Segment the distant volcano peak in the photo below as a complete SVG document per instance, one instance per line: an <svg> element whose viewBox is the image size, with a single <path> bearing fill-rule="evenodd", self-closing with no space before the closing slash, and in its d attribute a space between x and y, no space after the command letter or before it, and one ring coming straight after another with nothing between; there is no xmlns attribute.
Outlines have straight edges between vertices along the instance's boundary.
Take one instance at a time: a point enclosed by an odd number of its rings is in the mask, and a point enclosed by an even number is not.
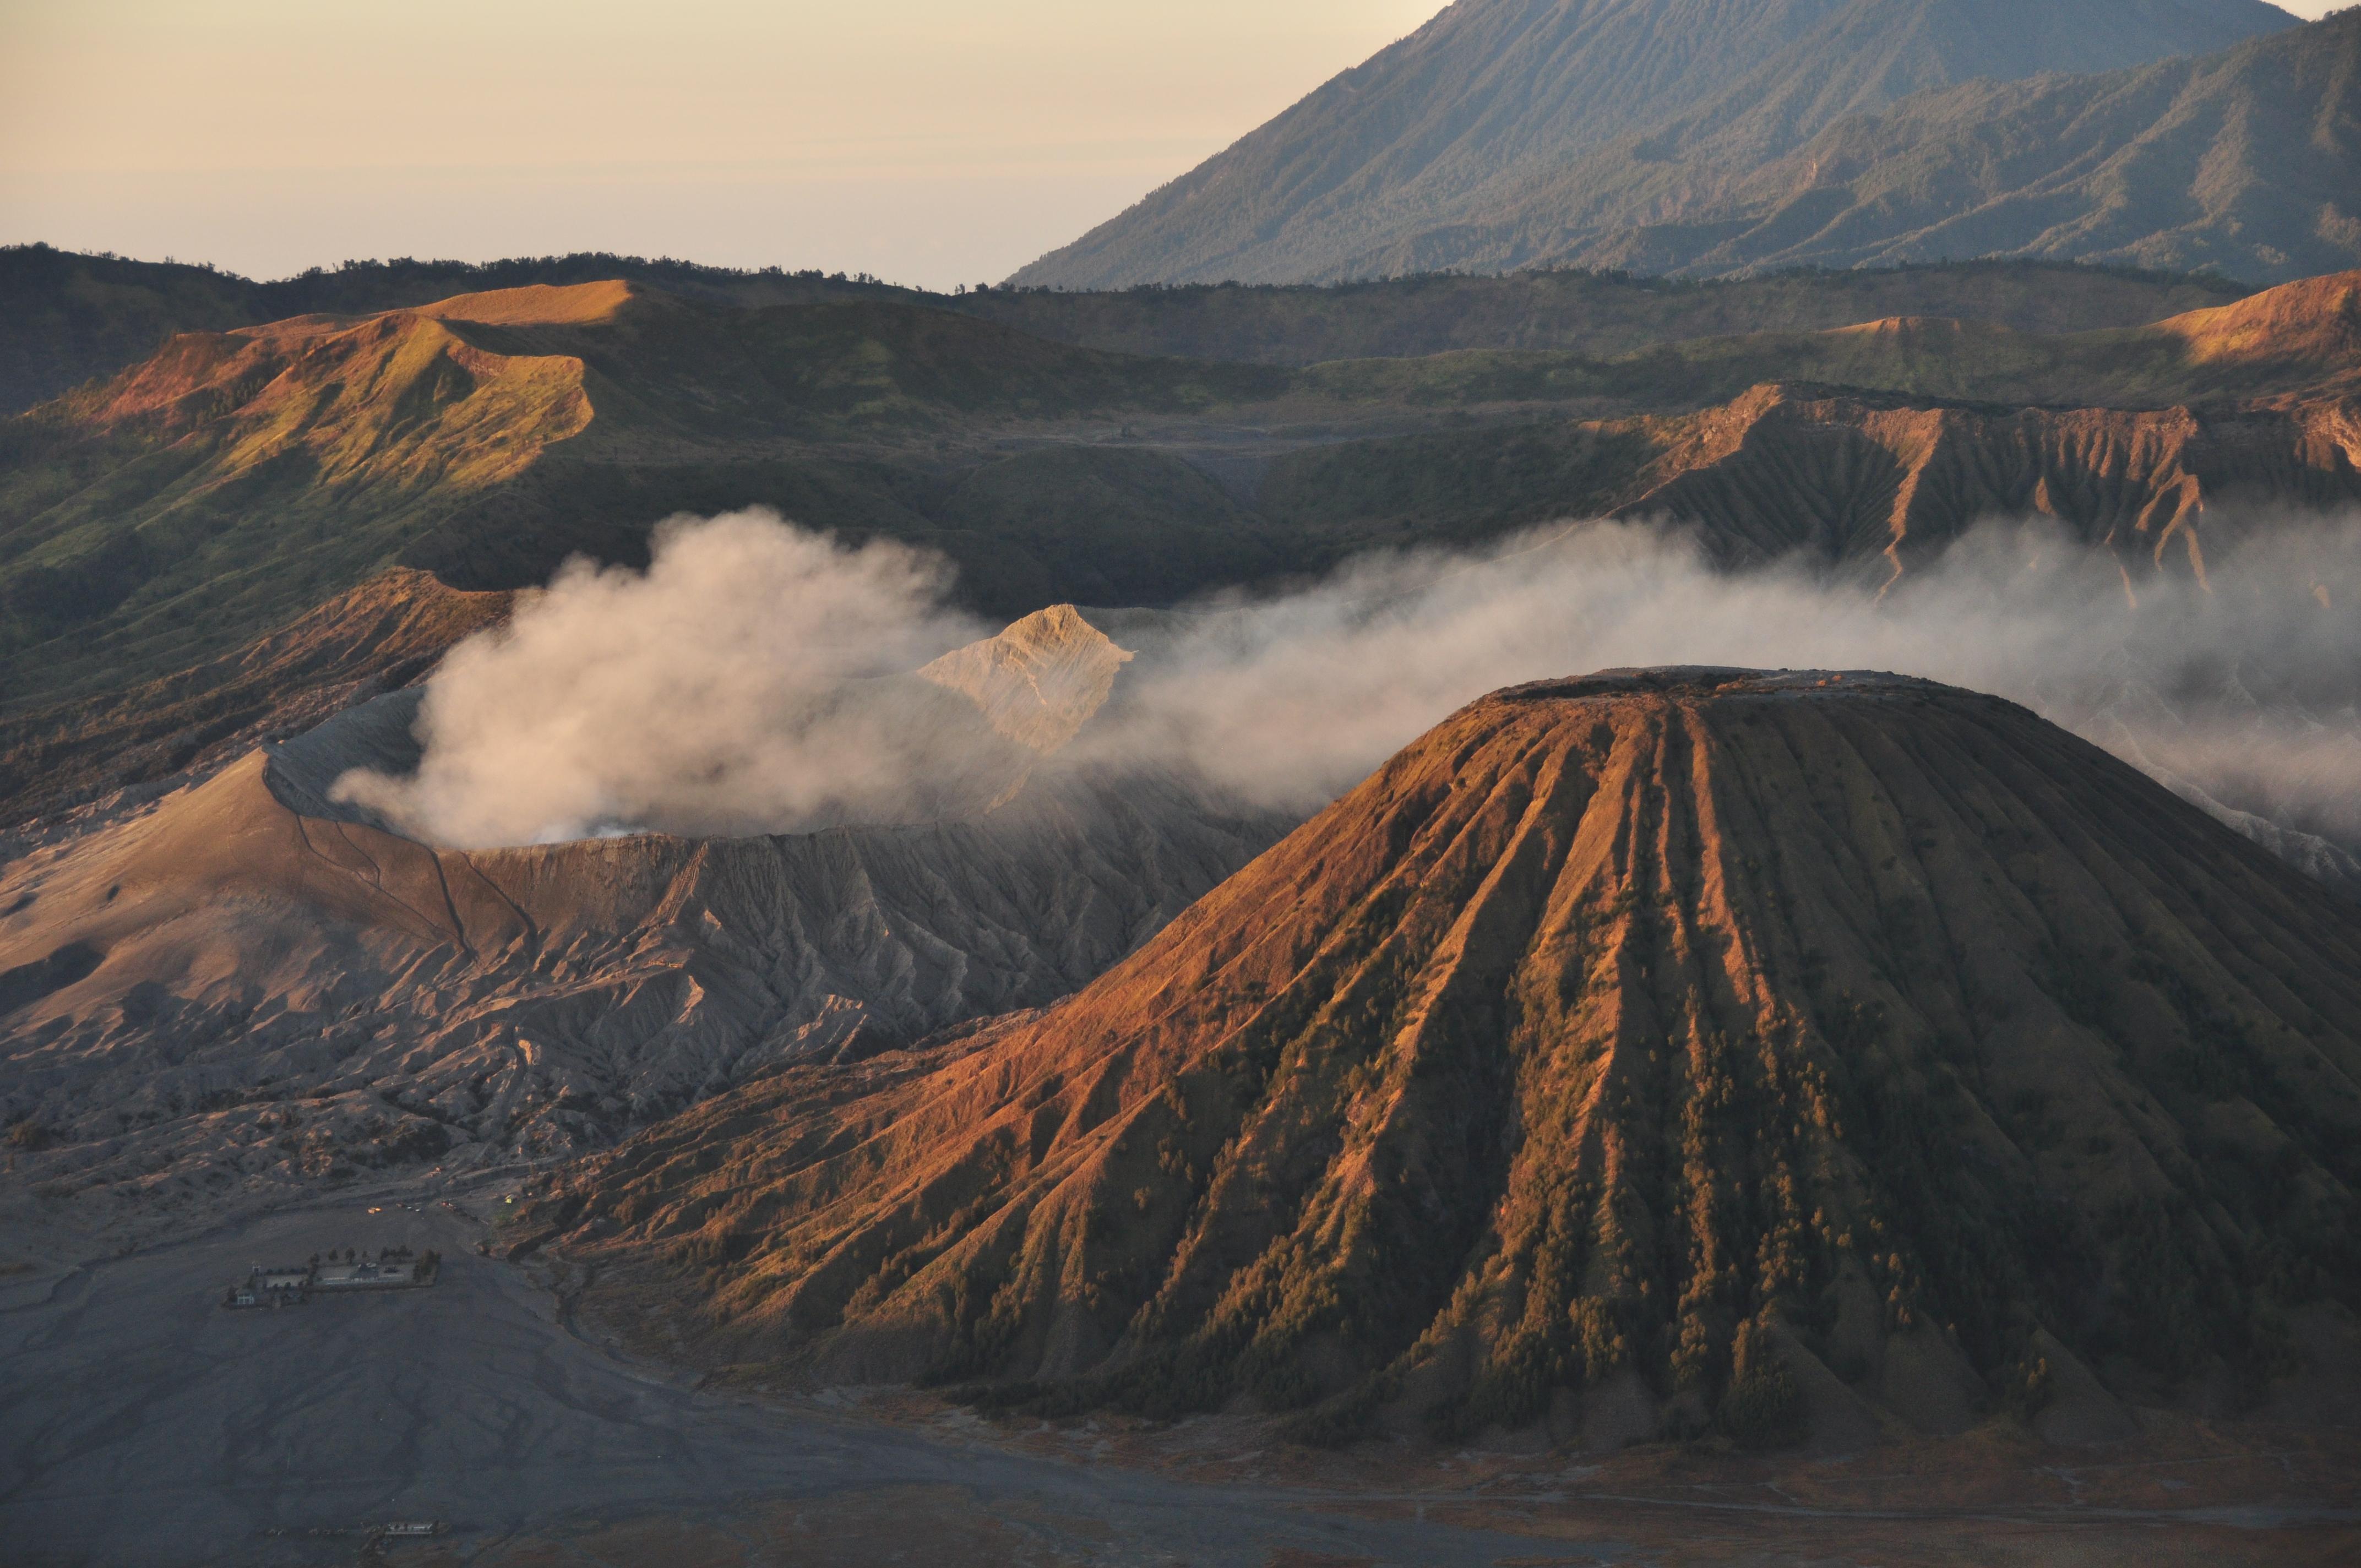
<svg viewBox="0 0 2361 1568"><path fill-rule="evenodd" d="M1567 261L1652 270L1735 269L1756 257L1846 266L1880 222L1871 200L1848 213L1840 191L1865 158L1856 141L1870 118L1972 85L1993 117L2015 111L2015 84L2060 73L2131 73L2172 57L2204 57L2299 25L2288 13L2261 0L1684 0L1572 5L1547 0L1463 0L1109 221L1014 274L1016 284L1107 289L1142 282L1306 282ZM2057 142L2064 166L2087 154L2093 128L2044 115L1935 136L1901 179L1926 181L1921 165L1964 148L1989 202L1995 162L2015 168L2026 141ZM2127 106L2086 85L2064 94L2080 110L2168 126L2189 117L2180 109L2158 122L2156 82L2135 82ZM2103 219L2061 224L2054 197L2041 206L2059 243L2111 251L2127 241L2120 193ZM2018 225L1968 222L1921 258L2015 252ZM1923 204L1926 192L1890 192L1881 239L1891 244L1895 213ZM2262 74L2276 84L2306 75L2280 61ZM2157 181L2153 161L2141 164L2144 191ZM2300 190L2309 170L2280 175Z"/></svg>

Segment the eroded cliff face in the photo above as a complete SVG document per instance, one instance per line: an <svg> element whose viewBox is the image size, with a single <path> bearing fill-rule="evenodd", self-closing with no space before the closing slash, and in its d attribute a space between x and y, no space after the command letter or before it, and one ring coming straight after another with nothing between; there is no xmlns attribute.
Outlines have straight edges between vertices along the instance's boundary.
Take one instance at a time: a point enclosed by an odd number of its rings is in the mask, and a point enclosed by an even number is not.
<svg viewBox="0 0 2361 1568"><path fill-rule="evenodd" d="M2247 527L2267 526L2282 512L2323 511L2361 504L2361 422L2347 397L2133 411L2094 408L1994 410L1804 387L1763 386L1723 407L1675 421L1644 422L1664 444L1646 492L1615 516L1666 516L1696 526L1717 558L1739 567L1802 554L1877 582L1924 567L1980 520L2049 516L2133 563L2203 573L2212 531L2236 524L2212 513L2245 511Z"/></svg>
<svg viewBox="0 0 2361 1568"><path fill-rule="evenodd" d="M0 878L0 1036L7 1120L39 1126L50 1146L27 1157L31 1174L107 1211L108 1194L162 1206L237 1201L284 1183L348 1180L380 1166L576 1153L788 1060L868 1054L972 1018L1044 1003L1086 984L1289 827L1179 788L1065 763L1055 754L1108 696L1126 654L1070 610L1034 617L939 670L901 680L966 710L983 759L939 819L794 836L694 839L646 834L534 848L464 851L417 843L328 798L334 779L350 765L415 766L415 689L365 703L284 746L268 747L116 822L31 849Z"/></svg>
<svg viewBox="0 0 2361 1568"><path fill-rule="evenodd" d="M1202 901L1077 998L943 1047L771 1078L683 1115L568 1173L520 1233L688 1289L700 1354L829 1380L980 1379L999 1401L1177 1413L1247 1397L1332 1438L1398 1420L1450 1434L1554 1414L1601 1442L1716 1423L1744 1442L1963 1427L2001 1404L2082 1436L2125 1430L2115 1397L2259 1398L2304 1364L2288 1323L2361 1299L2361 916L2127 767L2006 702L1896 676L1692 671L1628 672L1510 689L1468 707Z"/></svg>

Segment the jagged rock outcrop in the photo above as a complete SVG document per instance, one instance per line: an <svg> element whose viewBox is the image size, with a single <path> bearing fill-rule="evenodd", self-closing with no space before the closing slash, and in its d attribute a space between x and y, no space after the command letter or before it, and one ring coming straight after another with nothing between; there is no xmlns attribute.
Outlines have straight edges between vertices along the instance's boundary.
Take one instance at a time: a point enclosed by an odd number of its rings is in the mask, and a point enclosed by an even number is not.
<svg viewBox="0 0 2361 1568"><path fill-rule="evenodd" d="M2127 1430L2120 1398L2235 1406L2303 1366L2289 1321L2361 1305L2361 915L2111 757L2001 700L1887 674L1697 670L1621 672L1508 689L1462 709L1074 999L950 1046L768 1079L686 1114L567 1173L521 1233L691 1285L700 1352L833 1380L977 1379L975 1397L1058 1409L1104 1404L1165 1415L1246 1398L1331 1439L1398 1420L1451 1435L1540 1420L1598 1442L1714 1425L1744 1443L1956 1431L2006 1408L2077 1442Z"/></svg>

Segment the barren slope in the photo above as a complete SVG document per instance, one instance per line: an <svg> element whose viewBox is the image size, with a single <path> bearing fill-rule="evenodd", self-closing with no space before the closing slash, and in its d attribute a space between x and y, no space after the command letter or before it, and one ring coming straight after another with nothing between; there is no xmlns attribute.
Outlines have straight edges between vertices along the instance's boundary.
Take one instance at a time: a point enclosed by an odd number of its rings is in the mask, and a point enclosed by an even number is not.
<svg viewBox="0 0 2361 1568"><path fill-rule="evenodd" d="M2361 252L2354 200L2360 18L2345 14L2215 52L2097 75L1970 82L1905 98L1883 114L1841 119L1784 156L1765 161L1716 114L1555 170L1477 225L1410 240L1389 257L1362 258L1364 271L1440 264L1437 252L1480 268L1535 260L1721 276L1795 266L1876 266L1969 255L2181 269L2212 268L2257 282L2278 283L2354 266Z"/></svg>
<svg viewBox="0 0 2361 1568"><path fill-rule="evenodd" d="M1109 696L1126 653L1071 611L1038 617L928 670L918 685L969 714L969 732L942 740L947 761L963 739L983 782L935 820L793 836L694 840L652 834L511 850L439 850L390 833L324 796L346 767L415 765L414 688L379 698L113 821L34 848L0 868L0 1122L38 1129L26 1169L102 1222L134 1199L160 1210L240 1201L291 1182L348 1180L375 1167L458 1155L469 1160L579 1150L789 1059L876 1050L973 1017L1049 1002L1086 983L1276 837L1284 827L1173 787L1062 764L1055 752Z"/></svg>
<svg viewBox="0 0 2361 1568"><path fill-rule="evenodd" d="M125 787L154 784L236 757L258 740L279 740L304 731L348 706L419 680L457 641L505 619L514 596L506 592L461 593L424 573L396 566L235 652L113 694L53 706L0 720L0 825L71 809Z"/></svg>
<svg viewBox="0 0 2361 1568"><path fill-rule="evenodd" d="M962 1043L841 1073L807 1069L735 1092L573 1170L536 1211L530 1234L695 1283L697 1347L708 1361L769 1361L824 1380L988 1379L995 1400L1178 1413L1236 1398L1305 1411L1306 1436L1422 1420L1444 1436L1554 1413L1598 1443L1713 1424L1742 1442L1866 1441L1889 1421L1944 1432L2006 1406L2061 1437L2126 1431L2119 1397L2235 1408L2305 1365L2298 1343L2348 1334L2361 1291L2361 916L2120 763L2003 701L1889 675L1633 671L1510 689L1464 708L1071 1002Z"/></svg>

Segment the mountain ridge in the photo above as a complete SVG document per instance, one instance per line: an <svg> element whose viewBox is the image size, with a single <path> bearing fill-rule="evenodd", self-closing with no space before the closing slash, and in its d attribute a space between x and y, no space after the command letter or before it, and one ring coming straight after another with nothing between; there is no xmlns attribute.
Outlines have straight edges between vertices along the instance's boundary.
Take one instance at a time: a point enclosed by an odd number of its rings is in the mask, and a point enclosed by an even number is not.
<svg viewBox="0 0 2361 1568"><path fill-rule="evenodd" d="M1533 244L1565 260L1714 274L1800 265L1872 266L1960 253L2222 269L2273 284L2351 266L2361 241L2347 205L2356 153L2353 76L2361 27L2348 13L2216 54L2094 77L2046 77L2005 84L1973 82L1905 100L1883 115L1841 121L1784 157L1759 164L1728 156L1702 126L1698 141L1657 159L1612 148L1530 196L1527 211L1496 231L1513 249Z"/></svg>
<svg viewBox="0 0 2361 1568"><path fill-rule="evenodd" d="M624 280L711 304L738 308L851 300L917 304L984 317L1050 340L1115 352L1278 364L1423 354L1458 348L1565 348L1598 355L1749 327L1813 329L1891 314L1978 317L2049 332L2136 325L2252 290L2221 278L2042 264L1918 266L1876 274L1806 274L1712 288L1668 288L1627 274L1560 271L1508 278L1432 277L1340 288L1134 290L1091 294L1001 290L938 293L818 273L740 270L594 254L472 264L433 262L358 263L260 284L194 265L147 262L23 245L0 247L0 406L26 409L148 357L162 337L187 331L222 331L307 314L357 316L498 289Z"/></svg>
<svg viewBox="0 0 2361 1568"><path fill-rule="evenodd" d="M2143 327L2045 335L1984 323L1907 319L1671 343L1610 358L1535 349L1265 367L1109 354L1047 342L993 321L873 301L729 311L624 281L177 337L143 363L0 428L0 807L27 813L152 775L145 752L109 769L63 730L93 722L128 744L193 756L280 700L259 689L186 703L248 678L219 663L394 569L451 594L504 594L541 584L570 554L639 566L656 519L760 506L851 542L888 536L948 557L968 605L1009 620L1057 603L1165 605L1210 589L1318 573L1372 548L1476 545L1551 519L1669 511L1696 525L1717 560L1758 563L1773 544L1826 546L1831 568L1872 570L1879 553L1949 538L1982 510L2053 514L2087 539L2191 538L2198 510L2241 493L2325 509L2361 495L2361 449L2351 415L2361 274L2300 283ZM291 664L268 678L290 700L313 679ZM437 652L406 632L401 663Z"/></svg>
<svg viewBox="0 0 2361 1568"><path fill-rule="evenodd" d="M2008 5L2004 17L1960 0L1859 0L1844 6L1745 5L1734 26L1702 1L1676 7L1460 5L1106 224L1013 274L1013 283L1101 287L1146 280L1296 281L1459 268L1489 270L1554 258L1576 263L1620 253L1645 271L1725 271L1781 264L1756 254L1709 264L1702 244L1675 251L1664 225L1711 217L1715 192L1773 179L1809 142L1979 80L2006 83L2052 71L2112 71L2125 81L2147 60L2225 51L2243 38L2301 31L2300 52L2323 35L2271 6L2139 7ZM1733 69L1687 96L1622 109L1617 93L1657 61L1687 61L1671 38L1679 23L1712 33L1706 49L1730 48ZM1482 21L1510 34L1528 74L1553 73L1551 88L1493 109L1484 82L1496 68L1476 43ZM1403 155L1386 137L1412 138L1426 114L1458 136L1455 159L1412 159L1415 173L1397 171ZM1368 104L1360 79L1374 73L1406 104L1389 119ZM1469 55L1439 82L1414 62L1457 41ZM2269 263L2250 251L2246 259L2267 282L2324 269ZM1600 124L1588 135L1551 134L1558 120L1595 106ZM1614 21L1649 41L1613 42L1586 27ZM1469 130L1497 112L1512 122L1487 138ZM1663 234L1655 249L1607 236ZM1775 38L1774 47L1746 49L1752 27ZM1356 114L1375 123L1366 141L1356 141ZM1982 254L1994 246L1953 247L1949 254ZM1482 149L1505 149L1496 169ZM1330 181L1308 189L1307 170Z"/></svg>

